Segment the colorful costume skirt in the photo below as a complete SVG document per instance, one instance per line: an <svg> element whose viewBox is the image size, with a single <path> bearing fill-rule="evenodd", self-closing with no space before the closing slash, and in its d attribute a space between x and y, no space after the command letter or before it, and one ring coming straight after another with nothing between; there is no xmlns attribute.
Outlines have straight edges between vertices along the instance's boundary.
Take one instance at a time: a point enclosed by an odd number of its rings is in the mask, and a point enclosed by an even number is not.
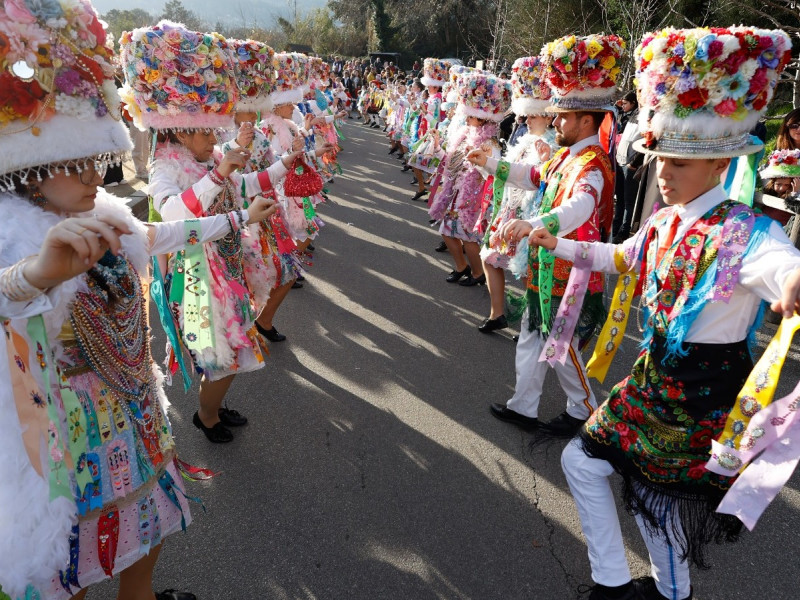
<svg viewBox="0 0 800 600"><path fill-rule="evenodd" d="M182 479L174 463L170 461L159 481L153 480L153 485L146 486L134 495L79 519L77 543L72 543L74 572L68 575L73 584L70 591L57 579L52 580L49 590L42 590L44 600L67 600L83 588L101 582L129 567L145 556L166 537L183 529L191 523L191 516L184 490ZM104 541L99 540L101 535L108 536Z"/></svg>
<svg viewBox="0 0 800 600"><path fill-rule="evenodd" d="M481 235L471 230L467 230L464 226L458 215L458 211L454 210L449 210L444 216L441 221L439 231L442 235L459 239L465 242L472 242L479 243L483 240Z"/></svg>
<svg viewBox="0 0 800 600"><path fill-rule="evenodd" d="M613 388L609 397L590 417L580 435L586 455L608 461L624 479L624 498L629 511L642 515L650 527L657 531L664 526L658 515L669 509L677 512L683 527L682 555L698 566L704 566L704 547L711 542L733 541L741 529L741 522L731 515L719 514L714 511L734 480L708 471L705 466L711 451L711 441L722 433L727 417L746 378L754 366L745 341L732 344L683 344L687 355L666 358L666 340L655 336L649 349L642 352L635 363L630 376Z"/></svg>

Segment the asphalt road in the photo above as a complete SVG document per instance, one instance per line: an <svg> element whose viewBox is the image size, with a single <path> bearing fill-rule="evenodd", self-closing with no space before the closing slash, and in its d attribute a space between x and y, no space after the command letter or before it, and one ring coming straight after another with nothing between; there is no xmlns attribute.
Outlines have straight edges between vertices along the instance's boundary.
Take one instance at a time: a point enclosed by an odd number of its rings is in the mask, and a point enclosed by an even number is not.
<svg viewBox="0 0 800 600"><path fill-rule="evenodd" d="M487 290L447 284L443 279L452 268L445 256L432 252L440 237L428 226L424 203L410 201L413 190L378 130L348 122L341 160L344 172L331 187L332 203L320 209L327 224L316 243L315 259L304 288L291 292L274 323L289 341L273 345L265 369L235 379L228 401L251 419L230 445L212 446L190 423L196 407L196 386L186 395L177 383L169 391L172 421L182 459L221 472L211 483L189 484L189 494L202 497L206 511L194 508L194 523L185 534L168 537L155 576L155 588L191 589L201 600L312 599L537 600L586 598L576 590L591 580L578 517L559 464L562 443L531 452L528 435L489 416L488 405L511 397L514 379L512 331L486 336L475 327L488 312ZM692 573L696 600L797 598L800 492L797 476L766 512L755 531L736 545L712 549L712 570ZM637 351L638 331L632 318L628 338L604 385L592 382L600 397L628 372ZM647 575L647 554L632 517L621 515L633 576ZM541 417L548 419L563 411L565 401L554 376L547 377ZM787 389L800 375L797 353L791 354L781 389ZM114 584L105 584L88 595L91 600L114 597ZM163 358L163 336L159 332L153 347L159 361Z"/></svg>

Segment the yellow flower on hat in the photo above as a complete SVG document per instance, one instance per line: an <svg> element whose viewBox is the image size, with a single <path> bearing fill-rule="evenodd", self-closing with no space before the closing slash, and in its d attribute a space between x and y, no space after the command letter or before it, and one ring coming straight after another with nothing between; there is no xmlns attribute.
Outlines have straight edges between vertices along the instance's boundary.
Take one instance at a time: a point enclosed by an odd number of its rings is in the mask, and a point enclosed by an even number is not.
<svg viewBox="0 0 800 600"><path fill-rule="evenodd" d="M148 69L145 74L145 78L147 83L151 84L156 82L160 80L161 76L160 72L156 70Z"/></svg>
<svg viewBox="0 0 800 600"><path fill-rule="evenodd" d="M616 60L613 55L610 55L606 57L600 62L600 66L605 69L611 69L616 64Z"/></svg>
<svg viewBox="0 0 800 600"><path fill-rule="evenodd" d="M588 54L589 58L593 58L603 50L603 46L596 39L592 39L587 45L586 49Z"/></svg>
<svg viewBox="0 0 800 600"><path fill-rule="evenodd" d="M621 70L619 67L614 67L609 73L609 77L612 82L616 82L617 79Z"/></svg>
<svg viewBox="0 0 800 600"><path fill-rule="evenodd" d="M564 44L568 50L569 49L571 48L575 45L576 39L577 38L573 35L570 36L564 39Z"/></svg>
<svg viewBox="0 0 800 600"><path fill-rule="evenodd" d="M648 45L644 50L641 57L644 61L648 62L652 61L653 57L653 49Z"/></svg>

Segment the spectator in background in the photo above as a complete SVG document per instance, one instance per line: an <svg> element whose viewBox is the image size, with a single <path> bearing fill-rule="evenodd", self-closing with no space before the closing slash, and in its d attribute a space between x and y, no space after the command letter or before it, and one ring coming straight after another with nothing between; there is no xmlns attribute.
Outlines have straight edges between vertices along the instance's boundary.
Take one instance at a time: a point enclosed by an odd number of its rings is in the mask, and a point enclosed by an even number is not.
<svg viewBox="0 0 800 600"><path fill-rule="evenodd" d="M777 150L792 150L800 148L800 109L794 109L787 114L782 123L777 134L776 147Z"/></svg>
<svg viewBox="0 0 800 600"><path fill-rule="evenodd" d="M508 145L511 146L515 146L521 137L525 135L528 132L527 121L526 117L523 115L518 115L515 119L514 125Z"/></svg>
<svg viewBox="0 0 800 600"><path fill-rule="evenodd" d="M634 177L638 168L642 165L643 155L633 150L633 143L640 138L638 119L638 103L635 92L629 91L617 104L621 112L619 119L620 138L617 147L616 158L617 162L614 215L612 227L612 243L620 244L630 236L638 185Z"/></svg>

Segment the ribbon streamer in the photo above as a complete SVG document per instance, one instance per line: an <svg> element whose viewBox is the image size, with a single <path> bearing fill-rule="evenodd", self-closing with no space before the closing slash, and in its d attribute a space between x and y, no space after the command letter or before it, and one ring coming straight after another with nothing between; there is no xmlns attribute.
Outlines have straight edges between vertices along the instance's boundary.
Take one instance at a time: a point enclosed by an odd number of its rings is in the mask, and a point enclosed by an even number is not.
<svg viewBox="0 0 800 600"><path fill-rule="evenodd" d="M557 361L564 365L578 321L591 274L594 258L594 244L583 242L578 245L576 255L564 295L555 318L552 329L538 361L546 361L553 367Z"/></svg>

